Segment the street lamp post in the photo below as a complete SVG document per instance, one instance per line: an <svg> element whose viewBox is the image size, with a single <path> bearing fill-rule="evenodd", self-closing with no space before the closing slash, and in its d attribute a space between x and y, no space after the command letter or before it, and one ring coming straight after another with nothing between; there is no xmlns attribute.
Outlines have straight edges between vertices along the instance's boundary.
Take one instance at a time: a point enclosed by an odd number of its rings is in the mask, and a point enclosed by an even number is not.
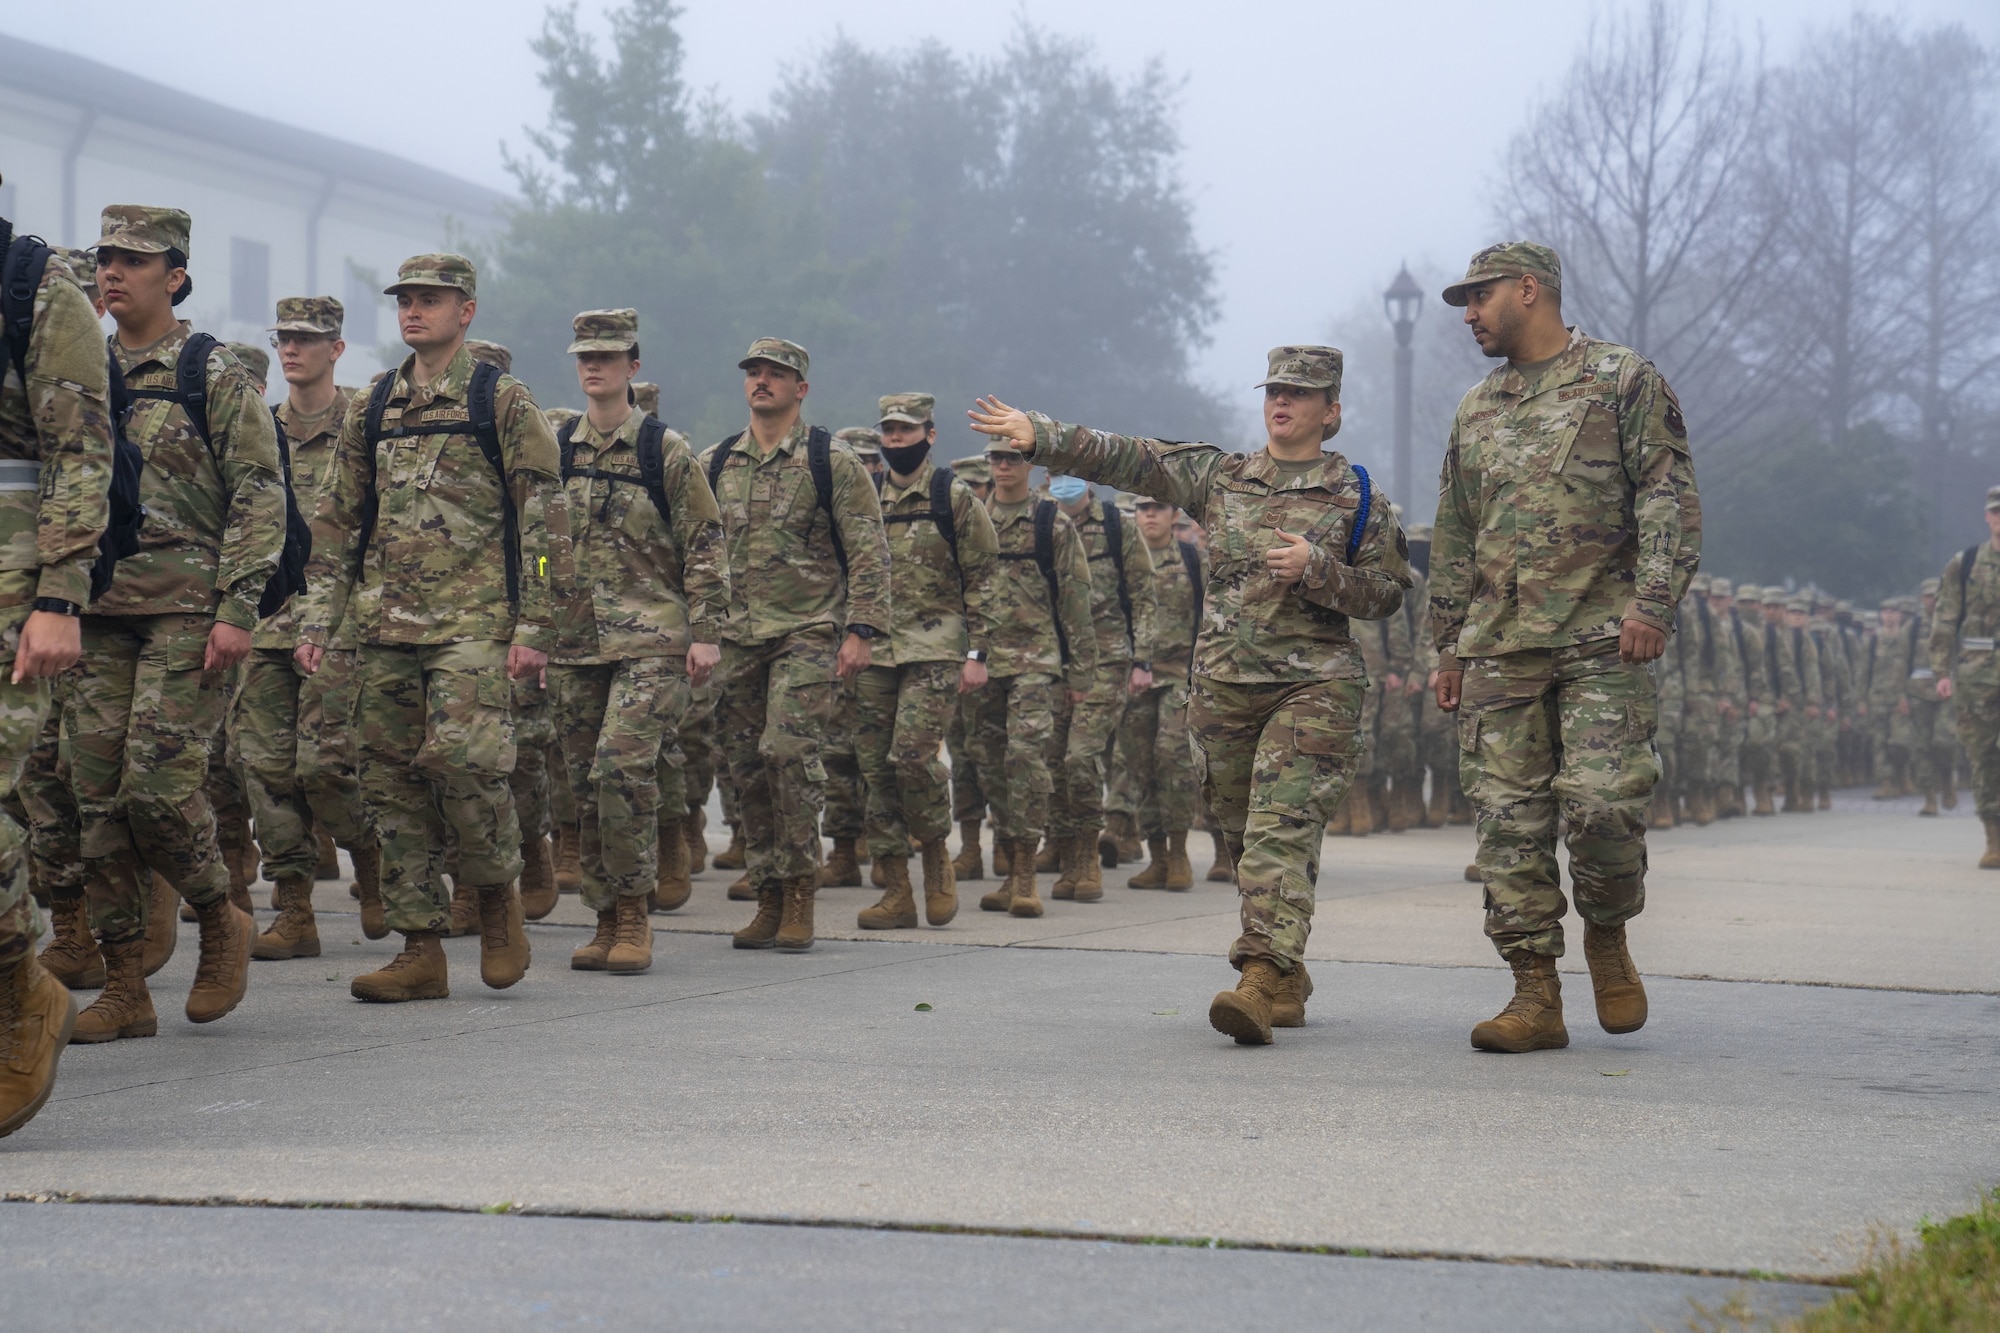
<svg viewBox="0 0 2000 1333"><path fill-rule="evenodd" d="M1406 507L1412 502L1412 464L1413 330L1423 299L1423 293L1404 264L1384 295L1384 308L1396 336L1394 428L1394 492Z"/></svg>

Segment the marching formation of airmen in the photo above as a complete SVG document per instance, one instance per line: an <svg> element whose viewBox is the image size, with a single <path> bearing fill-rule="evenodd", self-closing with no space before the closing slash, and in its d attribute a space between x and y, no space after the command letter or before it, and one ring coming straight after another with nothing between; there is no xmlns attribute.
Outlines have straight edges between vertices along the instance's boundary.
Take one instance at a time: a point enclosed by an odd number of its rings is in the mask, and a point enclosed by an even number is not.
<svg viewBox="0 0 2000 1333"><path fill-rule="evenodd" d="M1133 890L1191 889L1190 832L1212 834L1211 879L1236 883L1243 921L1210 1022L1247 1045L1303 1023L1313 984L1304 964L1324 836L1476 822L1488 934L1515 974L1514 995L1471 1039L1495 1052L1566 1046L1555 960L1564 950L1556 838L1566 838L1599 1023L1616 1033L1644 1024L1647 1000L1623 928L1642 909L1646 827L1825 805L1830 786L1867 777L1954 801L1953 676L1961 729L2000 713L2000 677L1988 672L2000 610L2000 554L1963 553L1935 597L1857 618L1837 603L1698 577L1700 516L1680 404L1648 361L1564 325L1556 254L1524 241L1483 250L1445 295L1498 368L1468 394L1452 430L1435 524L1403 527L1400 506L1337 451L1343 355L1329 346L1273 348L1261 387L1267 443L1250 453L1099 432L981 398L968 415L987 451L942 466L931 394L885 394L874 425L831 432L808 423L811 357L793 341L759 337L741 358L747 427L701 451L663 421L632 309L585 310L571 328L583 412L541 410L499 346L472 340L478 274L462 255L413 256L389 286L409 356L363 389L338 385L343 308L323 295L279 300L270 336L287 397L267 409L268 354L201 335L173 312L188 293L189 216L172 208L112 206L89 253L1 237L9 372L0 395L0 761L0 1135L28 1121L47 1097L62 1047L156 1034L151 978L175 950L177 911L198 925L189 1021L215 1022L243 1001L253 964L320 953L311 889L348 855L364 934L402 940L393 959L350 983L356 999L389 1004L448 996L447 935L477 935L482 984L513 987L533 961L525 926L577 891L598 921L571 968L628 975L652 966L652 914L681 908L710 852L704 809L720 787L733 899L755 904L736 949L810 950L820 887L874 881L860 928L904 931L953 921L961 882L991 881L978 907L1023 918L1104 897L1103 868L1145 858ZM276 885L266 926L249 893L261 870Z"/></svg>

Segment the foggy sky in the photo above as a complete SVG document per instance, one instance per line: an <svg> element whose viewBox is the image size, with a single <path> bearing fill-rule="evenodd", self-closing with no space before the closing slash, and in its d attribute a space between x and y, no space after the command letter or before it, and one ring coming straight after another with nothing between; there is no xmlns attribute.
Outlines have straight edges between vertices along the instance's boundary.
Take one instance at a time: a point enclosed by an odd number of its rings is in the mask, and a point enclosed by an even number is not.
<svg viewBox="0 0 2000 1333"><path fill-rule="evenodd" d="M1018 0L1014 5L860 0L837 6L796 0L685 0L682 21L691 84L715 90L736 112L761 108L788 65L807 61L838 30L873 48L934 37L963 52L996 50L1022 17L1058 33L1089 37L1114 70L1134 73L1153 54L1185 81L1180 120L1200 239L1218 255L1222 317L1197 365L1203 380L1249 411L1268 346L1323 338L1334 313L1383 288L1401 260L1456 265L1491 236L1487 195L1505 143L1541 90L1551 87L1597 16L1629 11L1640 0L1538 0L1534 3L1330 3L1282 8L1283 23L1265 22L1270 6L1128 0ZM505 190L500 143L523 147L522 123L541 124L545 104L527 42L540 28L543 0L356 0L247 9L171 0L149 6L141 23L79 22L60 5L10 5L0 24L8 33L82 54L239 108L363 143ZM1721 14L1781 60L1806 25L1841 13L1823 0L1723 0ZM1991 0L1907 0L1884 8L1917 23L1960 21L1987 43L2000 42L2000 7ZM605 0L583 0L587 26L601 32ZM1434 303L1424 318L1453 315Z"/></svg>

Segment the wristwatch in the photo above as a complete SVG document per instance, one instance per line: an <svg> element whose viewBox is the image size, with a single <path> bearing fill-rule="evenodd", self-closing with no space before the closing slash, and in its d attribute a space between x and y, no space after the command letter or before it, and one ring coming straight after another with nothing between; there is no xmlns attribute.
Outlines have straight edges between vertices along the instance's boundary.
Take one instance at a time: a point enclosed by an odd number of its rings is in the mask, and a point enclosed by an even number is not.
<svg viewBox="0 0 2000 1333"><path fill-rule="evenodd" d="M74 617L81 617L84 608L78 604L64 599L49 597L37 597L32 604L32 610L58 614Z"/></svg>
<svg viewBox="0 0 2000 1333"><path fill-rule="evenodd" d="M1150 673L1152 670L1152 663L1148 660L1134 660L1131 665L1134 670L1143 670Z"/></svg>
<svg viewBox="0 0 2000 1333"><path fill-rule="evenodd" d="M965 661L984 664L988 659L988 655L986 650L974 648L967 651Z"/></svg>
<svg viewBox="0 0 2000 1333"><path fill-rule="evenodd" d="M878 632L874 627L861 624L849 625L847 632L865 641L869 641L876 637Z"/></svg>

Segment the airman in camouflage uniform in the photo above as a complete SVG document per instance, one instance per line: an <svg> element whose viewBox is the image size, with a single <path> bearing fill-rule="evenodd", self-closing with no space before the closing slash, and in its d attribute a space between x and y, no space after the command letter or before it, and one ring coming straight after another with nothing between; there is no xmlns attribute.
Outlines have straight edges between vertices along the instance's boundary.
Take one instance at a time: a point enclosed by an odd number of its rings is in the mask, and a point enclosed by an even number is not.
<svg viewBox="0 0 2000 1333"><path fill-rule="evenodd" d="M1832 607L1823 598L1809 593L1804 597L1804 631L1818 661L1822 692L1821 711L1810 729L1814 786L1803 794L1805 799L1815 801L1817 810L1831 809L1831 788L1840 781L1840 727L1847 717L1852 685L1845 645L1837 627L1826 614Z"/></svg>
<svg viewBox="0 0 2000 1333"><path fill-rule="evenodd" d="M1358 540L1350 538L1363 504L1360 479L1342 455L1321 447L1339 428L1342 355L1334 347L1288 346L1272 350L1263 389L1268 445L1252 453L1229 453L1206 443L1177 444L1089 430L985 400L973 415L975 429L1010 440L1051 470L1114 486L1184 508L1208 533L1211 566L1203 596L1204 630L1195 648L1189 725L1204 756L1204 793L1235 855L1244 926L1229 955L1242 974L1236 989L1217 994L1210 1008L1211 1025L1244 1044L1269 1043L1273 1026L1301 1026L1311 986L1303 961L1315 896L1323 829L1352 781L1361 751L1358 727L1367 681L1348 618L1379 619L1398 610L1410 579L1405 542L1387 496L1373 489Z"/></svg>
<svg viewBox="0 0 2000 1333"><path fill-rule="evenodd" d="M1789 686L1795 678L1796 690L1785 695L1787 707L1781 708L1777 733L1777 750L1785 797L1781 813L1812 812L1813 806L1807 794L1815 784L1812 730L1821 712L1822 688L1817 654L1804 629L1806 620L1804 599L1775 587L1766 586L1765 607L1768 622L1773 626L1782 660L1789 663L1792 677L1780 676Z"/></svg>
<svg viewBox="0 0 2000 1333"><path fill-rule="evenodd" d="M946 848L952 815L947 775L937 756L960 698L982 687L987 679L986 657L994 629L990 601L998 544L987 511L964 482L952 477L945 484L951 532L944 531L933 508L933 485L941 470L928 457L935 440L934 399L930 394L904 393L881 397L878 406L886 471L881 503L890 556L891 632L875 642L872 663L855 681L858 710L854 731L869 805L868 840L873 859L885 882L883 899L857 916L863 929L909 928L917 925L917 909L906 860L912 838L921 847L925 918L933 926L946 925L958 910L954 874Z"/></svg>
<svg viewBox="0 0 2000 1333"><path fill-rule="evenodd" d="M233 718L235 700L240 696L248 667L247 659L229 671L223 688L228 701L224 723L210 744L210 762L205 787L216 821L216 842L228 875L230 900L244 913L255 915L249 889L259 876L259 854L251 823L252 811ZM222 343L250 377L260 398L267 394L270 359L266 351L247 343L230 341ZM183 903L180 914L182 920L195 921L192 905Z"/></svg>
<svg viewBox="0 0 2000 1333"><path fill-rule="evenodd" d="M1881 604L1879 629L1874 646L1870 710L1876 721L1877 767L1882 776L1875 799L1897 799L1915 791L1911 773L1910 694L1912 678L1920 667L1928 668L1928 644L1919 640L1920 626L1913 599L1892 596Z"/></svg>
<svg viewBox="0 0 2000 1333"><path fill-rule="evenodd" d="M805 348L778 338L760 338L740 362L752 426L720 446L715 489L727 539L731 605L725 635L718 724L734 779L748 853L747 874L760 906L756 917L734 937L735 947L800 951L811 948L825 770L818 751L843 682L869 666L871 641L890 626L888 555L875 486L850 449L827 441L830 496L823 507L811 470L812 438L800 415L810 362Z"/></svg>
<svg viewBox="0 0 2000 1333"><path fill-rule="evenodd" d="M321 951L310 895L319 857L313 825L322 827L353 857L365 934L378 939L387 933L379 890L379 854L359 789L358 763L351 724L357 677L356 645L350 626L339 627L318 673L306 678L293 658L299 631L297 597L258 625L231 718L266 871L276 886L279 916L254 946L255 958L317 957ZM316 494L325 481L354 391L334 384L334 368L342 351L343 305L333 297L289 297L277 302L274 331L292 390L275 414L289 444L292 487L302 513L314 514ZM315 532L315 545L339 540L337 533Z"/></svg>
<svg viewBox="0 0 2000 1333"><path fill-rule="evenodd" d="M177 303L192 290L183 273L191 223L180 210L121 205L105 209L98 249L98 284L119 327L110 349L135 400L125 433L146 454L140 496L147 512L138 553L119 562L113 582L84 618L79 673L65 689L64 742L93 924L106 958L108 985L78 1022L73 1041L152 1035L158 1026L142 972L150 890L145 870L165 876L198 911L203 957L186 1007L190 1021L210 1022L230 1012L244 995L254 923L227 900L229 881L216 844L212 810L204 793L211 747L225 716L229 672L250 652L259 601L277 565L285 533L285 504L273 418L251 378L223 347L212 348L204 368L207 438L173 395L178 357L194 331L159 300Z"/></svg>
<svg viewBox="0 0 2000 1333"><path fill-rule="evenodd" d="M1677 401L1657 370L1636 351L1587 337L1562 321L1560 260L1546 247L1518 241L1478 252L1463 279L1445 290L1488 356L1508 359L1462 399L1447 447L1434 540L1431 586L1432 627L1441 658L1440 703L1459 708L1463 779L1478 816L1478 864L1486 885L1486 933L1516 973L1516 994L1499 1016L1474 1028L1472 1041L1483 1050L1522 1051L1567 1045L1555 961L1563 952L1563 898L1555 849L1558 815L1562 818L1600 1023L1612 1032L1634 1031L1646 1021L1645 994L1625 943L1624 923L1644 908L1646 813L1660 766L1652 744L1657 717L1654 685L1645 664L1659 658L1700 552L1700 516L1685 426Z"/></svg>
<svg viewBox="0 0 2000 1333"><path fill-rule="evenodd" d="M658 771L664 741L678 729L694 678L706 679L716 663L729 599L720 514L685 438L670 429L660 431L664 512L643 482L638 443L650 414L635 410L626 391L638 364L638 312L619 308L577 314L568 353L577 356L579 381L592 407L565 429L564 470L577 581L561 593L568 602L549 670L549 692L580 827L584 901L597 915L597 934L571 957L573 969L628 973L645 971L653 961L647 897L668 887L661 860L681 857L681 873L672 879L681 897L657 903L665 911L685 902L687 879L677 809L663 840Z"/></svg>
<svg viewBox="0 0 2000 1333"><path fill-rule="evenodd" d="M1934 667L1930 665L1925 648L1935 637L1937 620L1936 607L1941 580L1925 579L1919 589L1917 616L1919 651L1906 688L1907 712L1905 718L1914 784L1926 799L1918 814L1929 817L1938 816L1940 789L1951 792L1953 759L1947 739L1952 735L1952 701L1938 698Z"/></svg>
<svg viewBox="0 0 2000 1333"><path fill-rule="evenodd" d="M457 873L474 885L481 922L481 979L495 989L513 985L530 965L522 905L514 883L522 868L520 824L508 780L516 765L512 681L540 674L554 641L549 588L573 576L557 445L527 387L503 372L493 380L493 426L500 462L497 470L478 445L472 390L485 379L463 341L477 308L473 263L459 255L431 254L406 259L388 293L397 297L400 328L413 352L382 382L380 439L369 439L370 401L357 401L345 421L328 478L316 498L314 527L336 535L313 553L296 657L309 674L317 671L336 628L350 615L363 648L356 715L363 790L382 848L382 890L388 926L404 934L405 948L385 968L353 979L355 997L384 1003L443 997L450 993L440 935L450 920L444 883L448 827L457 840Z"/></svg>
<svg viewBox="0 0 2000 1333"><path fill-rule="evenodd" d="M1973 801L1986 833L1986 848L1979 862L1981 868L2000 869L2000 485L1986 493L1985 515L1992 539L1953 555L1940 577L1936 611L1927 648L1938 698L1954 702L1957 731L1971 763Z"/></svg>
<svg viewBox="0 0 2000 1333"><path fill-rule="evenodd" d="M1149 865L1129 878L1128 888L1190 890L1195 879L1185 845L1194 817L1194 754L1187 719L1188 692L1201 616L1200 597L1208 579L1204 559L1195 543L1177 541L1172 532L1173 505L1143 497L1134 506L1134 520L1151 558L1156 602L1153 624L1152 684L1128 703L1117 739L1118 772L1129 778L1135 816L1149 853Z"/></svg>
<svg viewBox="0 0 2000 1333"><path fill-rule="evenodd" d="M29 337L0 364L0 798L8 798L50 711L50 679L76 662L82 645L77 615L89 600L90 572L107 520L106 485L112 462L112 429L108 407L106 362L93 308L61 258L51 255L32 294ZM11 814L0 813L0 1138L32 1120L49 1096L78 1012L62 981L46 970L32 949L42 924L29 894L24 831ZM60 909L74 922L81 918L80 884L70 883Z"/></svg>
<svg viewBox="0 0 2000 1333"><path fill-rule="evenodd" d="M861 884L861 841L867 822L869 799L854 737L859 707L858 687L861 677L857 675L842 683L834 715L827 728L820 753L827 775L821 833L834 844L817 882L822 886L853 886ZM850 427L834 432L834 441L847 445L867 471L879 494L885 482L878 430L866 427ZM875 877L878 888L882 883L879 871Z"/></svg>
<svg viewBox="0 0 2000 1333"><path fill-rule="evenodd" d="M1104 757L1130 698L1153 687L1155 593L1151 555L1134 521L1122 521L1114 504L1091 495L1076 478L1051 477L1051 491L1084 546L1092 584L1091 618L1097 643L1096 665L1081 700L1059 699L1051 759L1053 781L1048 832L1059 872L1051 897L1086 902L1100 900L1103 892L1097 843L1104 824Z"/></svg>
<svg viewBox="0 0 2000 1333"><path fill-rule="evenodd" d="M981 853L980 826L987 816L988 802L979 778L976 749L968 731L969 718L976 709L976 698L962 695L946 728L945 743L950 763L954 822L960 826L961 853L953 862L954 881L963 882L982 880L985 872ZM993 484L990 465L984 453L952 461L952 471L984 506L990 498Z"/></svg>
<svg viewBox="0 0 2000 1333"><path fill-rule="evenodd" d="M994 824L996 873L1006 875L999 888L981 897L981 909L1039 918L1045 910L1036 883L1035 851L1046 829L1054 780L1051 768L1058 695L1082 696L1087 690L1096 668L1097 639L1090 620L1091 578L1082 543L1060 506L1028 490L1029 463L1009 446L988 450L996 487L987 505L998 548L998 564L991 583L988 683L968 698L966 733L976 753ZM1037 520L1047 525L1054 588L1037 558Z"/></svg>

